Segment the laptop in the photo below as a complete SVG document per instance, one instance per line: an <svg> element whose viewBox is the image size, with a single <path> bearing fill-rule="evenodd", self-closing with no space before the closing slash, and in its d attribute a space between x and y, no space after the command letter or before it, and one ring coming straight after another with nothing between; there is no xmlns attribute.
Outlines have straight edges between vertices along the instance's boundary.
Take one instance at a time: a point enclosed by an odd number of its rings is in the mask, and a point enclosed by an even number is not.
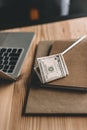
<svg viewBox="0 0 87 130"><path fill-rule="evenodd" d="M9 80L7 79L12 80L18 80L16 79L20 76L21 68L23 64L25 57L27 54L27 53L30 49L32 45L34 38L35 35L34 32L1 32L0 35L0 78L3 78Z"/></svg>

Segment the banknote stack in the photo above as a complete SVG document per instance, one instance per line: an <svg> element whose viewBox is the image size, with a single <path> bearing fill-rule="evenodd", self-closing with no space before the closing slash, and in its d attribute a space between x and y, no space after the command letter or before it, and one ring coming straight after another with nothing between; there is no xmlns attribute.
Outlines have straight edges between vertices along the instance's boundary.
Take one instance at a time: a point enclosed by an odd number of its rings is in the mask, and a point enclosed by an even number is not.
<svg viewBox="0 0 87 130"><path fill-rule="evenodd" d="M38 76L42 83L46 83L60 78L66 77L69 73L63 56L60 52L60 54L57 54L49 56L38 58L37 59L38 66L34 68Z"/></svg>

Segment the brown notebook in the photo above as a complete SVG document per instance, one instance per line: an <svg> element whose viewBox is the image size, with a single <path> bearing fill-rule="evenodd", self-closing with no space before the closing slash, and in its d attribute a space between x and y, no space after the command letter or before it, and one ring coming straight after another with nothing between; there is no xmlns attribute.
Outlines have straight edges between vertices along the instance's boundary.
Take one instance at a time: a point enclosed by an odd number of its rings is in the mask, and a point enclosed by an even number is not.
<svg viewBox="0 0 87 130"><path fill-rule="evenodd" d="M66 115L87 115L87 94L86 92L78 91L72 91L68 90L64 91L63 89L58 89L46 87L41 87L41 84L39 80L35 74L34 72L30 83L28 83L28 88L25 104L27 105L25 105L23 110L23 114L28 115L61 115L59 114ZM39 48L38 46L36 57L38 57L38 51L39 53L39 57L42 56L43 56L41 49L43 47L44 56L48 54L47 49L47 47L49 52L49 47L46 41L46 45L44 42L43 46L42 44L39 44ZM53 44L55 44L59 43L63 44L66 43L67 45L67 42L60 42L56 41L58 42ZM44 45L46 48L46 53L44 47Z"/></svg>
<svg viewBox="0 0 87 130"><path fill-rule="evenodd" d="M70 89L87 89L87 41L84 41L80 43L66 53L64 56L65 61L68 68L69 74L69 75L64 78L63 78L53 81L49 83L48 82L48 86L46 83L46 86L51 87L67 88ZM58 53L61 53L63 51L75 41L56 41L53 45L53 47L52 47L50 55Z"/></svg>

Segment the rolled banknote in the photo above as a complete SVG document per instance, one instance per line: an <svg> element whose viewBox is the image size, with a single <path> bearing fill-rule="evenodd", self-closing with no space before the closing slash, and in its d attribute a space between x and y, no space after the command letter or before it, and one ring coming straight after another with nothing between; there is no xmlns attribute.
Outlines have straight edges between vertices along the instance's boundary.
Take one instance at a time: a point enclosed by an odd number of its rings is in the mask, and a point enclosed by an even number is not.
<svg viewBox="0 0 87 130"><path fill-rule="evenodd" d="M61 53L59 54L57 54L49 56L38 58L37 59L38 67L34 69L36 70L39 77L40 78L41 76L42 83L44 83L52 81L56 79L62 78L69 74L68 70L63 57Z"/></svg>

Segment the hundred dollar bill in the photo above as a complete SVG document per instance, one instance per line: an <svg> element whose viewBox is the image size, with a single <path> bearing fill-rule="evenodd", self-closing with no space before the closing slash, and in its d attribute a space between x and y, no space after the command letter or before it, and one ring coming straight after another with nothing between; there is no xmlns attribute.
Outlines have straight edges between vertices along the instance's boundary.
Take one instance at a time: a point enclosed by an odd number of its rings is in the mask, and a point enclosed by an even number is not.
<svg viewBox="0 0 87 130"><path fill-rule="evenodd" d="M41 79L43 84L44 83L52 81L56 79L58 79L64 77L68 74L68 70L63 57L61 54L62 53L58 54L57 54L49 56L38 58L37 59L38 65L39 66L34 68L36 72L39 77L40 81Z"/></svg>

